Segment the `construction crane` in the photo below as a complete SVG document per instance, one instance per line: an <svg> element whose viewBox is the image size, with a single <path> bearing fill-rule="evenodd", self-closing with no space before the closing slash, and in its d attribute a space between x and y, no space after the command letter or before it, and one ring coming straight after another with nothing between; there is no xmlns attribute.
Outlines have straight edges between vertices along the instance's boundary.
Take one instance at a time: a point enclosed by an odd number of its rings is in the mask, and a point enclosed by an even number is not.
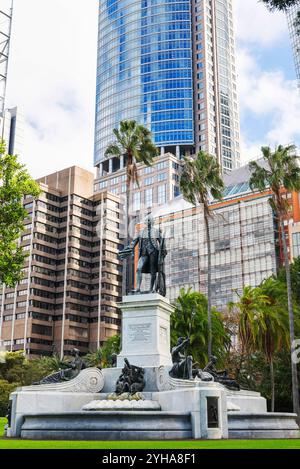
<svg viewBox="0 0 300 469"><path fill-rule="evenodd" d="M12 21L13 5L13 0L1 0L0 13L0 119L4 121L5 105L5 99L7 79L8 67L9 56L10 42Z"/></svg>

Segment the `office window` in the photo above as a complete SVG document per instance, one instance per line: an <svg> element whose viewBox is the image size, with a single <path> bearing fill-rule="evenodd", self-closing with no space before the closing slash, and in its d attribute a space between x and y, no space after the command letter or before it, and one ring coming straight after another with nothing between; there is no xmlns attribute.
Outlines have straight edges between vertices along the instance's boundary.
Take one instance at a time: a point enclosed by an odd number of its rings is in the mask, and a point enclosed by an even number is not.
<svg viewBox="0 0 300 469"><path fill-rule="evenodd" d="M154 189L150 188L145 191L145 204L147 208L152 206L153 200L153 190Z"/></svg>
<svg viewBox="0 0 300 469"><path fill-rule="evenodd" d="M158 180L158 182L163 181L167 179L167 175L165 172L163 173L158 174L157 178Z"/></svg>
<svg viewBox="0 0 300 469"><path fill-rule="evenodd" d="M133 199L133 210L136 211L140 210L140 192L136 192L135 194L134 192Z"/></svg>
<svg viewBox="0 0 300 469"><path fill-rule="evenodd" d="M158 204L162 204L166 203L166 185L160 185L162 186L158 186Z"/></svg>
<svg viewBox="0 0 300 469"><path fill-rule="evenodd" d="M293 257L297 257L300 256L300 232L298 233L293 233Z"/></svg>
<svg viewBox="0 0 300 469"><path fill-rule="evenodd" d="M148 177L150 178L145 178L144 182L145 186L150 185L154 184L153 183L153 177Z"/></svg>

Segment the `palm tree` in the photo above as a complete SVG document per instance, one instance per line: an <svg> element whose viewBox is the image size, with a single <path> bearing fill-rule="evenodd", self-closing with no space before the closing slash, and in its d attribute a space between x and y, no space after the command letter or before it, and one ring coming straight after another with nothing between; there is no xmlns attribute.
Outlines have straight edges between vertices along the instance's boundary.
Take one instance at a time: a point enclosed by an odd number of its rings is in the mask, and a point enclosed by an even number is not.
<svg viewBox="0 0 300 469"><path fill-rule="evenodd" d="M113 366L114 357L120 353L120 335L116 334L106 340L102 347L94 351L90 351L87 355L84 356L84 361L88 366L95 367L100 367L104 368L108 367Z"/></svg>
<svg viewBox="0 0 300 469"><path fill-rule="evenodd" d="M137 168L137 163L141 163L151 167L153 159L158 153L158 151L151 139L151 132L142 125L138 124L135 120L121 120L118 130L117 128L113 129L113 133L115 138L115 142L109 145L105 152L105 157L125 157L126 175L126 184L127 188L126 193L126 205L125 228L127 245L130 241L129 231L130 221L130 210L131 188L135 182L139 187L138 166ZM123 277L123 293L126 293L127 262L125 261Z"/></svg>
<svg viewBox="0 0 300 469"><path fill-rule="evenodd" d="M102 363L102 349L100 348L94 351L91 351L87 354L84 357L84 361L88 366L93 367L100 367Z"/></svg>
<svg viewBox="0 0 300 469"><path fill-rule="evenodd" d="M209 224L209 218L213 216L209 208L209 202L210 196L217 200L221 200L224 187L224 183L221 176L221 169L215 157L204 152L200 151L195 159L191 159L185 158L185 163L181 177L180 184L181 191L185 199L193 205L201 204L203 208L206 234L208 258L207 269L207 297L208 333L208 356L211 356L212 348L212 334L211 311L212 300L211 297L211 248Z"/></svg>
<svg viewBox="0 0 300 469"><path fill-rule="evenodd" d="M275 390L274 367L274 355L282 349L289 349L289 320L287 312L286 303L287 298L285 285L273 278L267 279L261 284L260 289L263 295L267 296L267 307L262 309L260 317L261 317L261 334L259 338L259 348L263 353L270 367L271 395L271 411L275 412Z"/></svg>
<svg viewBox="0 0 300 469"><path fill-rule="evenodd" d="M262 283L260 287L252 287L248 286L244 287L243 292L236 303L229 303L230 309L236 309L239 314L238 336L242 350L242 354L248 356L256 352L261 352L270 366L271 395L271 411L274 412L275 404L274 356L276 352L280 351L282 347L289 347L288 326L288 316L286 313L286 290L281 282L273 278L269 278Z"/></svg>
<svg viewBox="0 0 300 469"><path fill-rule="evenodd" d="M250 186L252 190L256 189L262 192L268 189L272 191L272 197L270 201L271 206L279 222L279 230L281 234L286 274L289 320L291 357L292 377L293 411L299 415L299 393L298 384L297 367L292 358L292 354L294 349L295 333L293 304L292 299L291 276L289 260L284 225L284 221L289 211L289 205L287 201L283 196L283 190L290 191L300 191L300 173L299 158L296 153L296 148L294 145L284 146L278 145L273 153L270 147L262 147L263 160L265 165L261 166L258 162L254 161L248 164L252 174L250 180Z"/></svg>
<svg viewBox="0 0 300 469"><path fill-rule="evenodd" d="M171 316L171 339L172 345L176 344L179 337L189 337L190 341L190 345L187 352L190 353L200 366L204 366L207 362L208 358L207 352L208 340L207 298L201 292L195 292L190 288L186 290L182 288L178 297L174 303L174 312ZM230 346L231 341L229 332L224 322L220 313L213 309L212 312L212 328L214 336L213 353L219 358L223 360L226 353Z"/></svg>
<svg viewBox="0 0 300 469"><path fill-rule="evenodd" d="M238 323L238 332L239 344L241 348L241 355L250 355L251 353L256 351L257 338L260 334L259 325L257 321L258 316L263 308L266 307L268 299L257 287L246 286L243 290L242 294L236 293L239 298L237 302L230 302L228 305L229 311L236 310L239 316Z"/></svg>

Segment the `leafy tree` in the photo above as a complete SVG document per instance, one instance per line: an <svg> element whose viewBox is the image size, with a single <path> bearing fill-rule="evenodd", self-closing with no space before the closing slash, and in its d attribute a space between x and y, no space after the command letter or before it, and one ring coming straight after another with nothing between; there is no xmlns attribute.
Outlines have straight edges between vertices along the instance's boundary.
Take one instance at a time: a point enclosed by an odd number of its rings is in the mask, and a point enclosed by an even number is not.
<svg viewBox="0 0 300 469"><path fill-rule="evenodd" d="M185 163L180 181L180 188L185 199L189 202L194 205L200 204L203 208L206 234L208 258L207 273L207 291L208 339L208 356L210 356L212 351L212 327L211 310L212 306L211 291L211 246L209 224L209 218L213 216L209 208L209 203L210 195L217 200L221 200L224 187L224 183L221 176L221 169L215 157L204 152L200 151L195 159L185 158Z"/></svg>
<svg viewBox="0 0 300 469"><path fill-rule="evenodd" d="M261 393L267 399L269 408L271 411L271 389L270 368L263 354L259 352L254 353L249 355L243 354L239 351L232 351L225 366L236 378L242 388L247 389ZM289 354L284 349L274 354L274 378L276 385L276 412L290 412L293 405L292 400L292 391L291 364ZM298 378L300 378L300 374L298 371Z"/></svg>
<svg viewBox="0 0 300 469"><path fill-rule="evenodd" d="M290 266L291 274L291 281L292 291L294 298L295 301L300 308L300 256L296 258ZM278 274L277 278L281 281L285 283L286 283L286 273L284 268L281 268L278 273Z"/></svg>
<svg viewBox="0 0 300 469"><path fill-rule="evenodd" d="M179 337L190 337L190 344L187 352L192 355L195 361L202 367L207 364L208 358L207 350L208 334L207 299L202 293L194 292L190 288L186 290L182 288L179 295L174 304L175 308L174 312L171 316L171 342L173 347L176 344ZM221 314L212 308L212 330L214 337L212 353L222 361L230 346L230 335L221 315Z"/></svg>
<svg viewBox="0 0 300 469"><path fill-rule="evenodd" d="M56 355L52 357L41 357L29 360L24 355L24 351L21 350L16 352L7 352L1 357L0 368L0 416L6 415L9 398L9 394L18 386L27 386L39 381L44 377L62 368L62 363Z"/></svg>
<svg viewBox="0 0 300 469"><path fill-rule="evenodd" d="M0 417L4 417L8 414L9 395L18 387L18 383L9 383L8 381L0 379Z"/></svg>
<svg viewBox="0 0 300 469"><path fill-rule="evenodd" d="M24 229L24 221L28 215L27 211L23 208L23 199L25 195L38 196L40 192L39 186L30 176L24 166L19 163L17 156L10 155L6 154L6 148L4 142L0 140L0 283L5 284L9 287L13 287L22 279L22 270L27 253L18 244L18 240Z"/></svg>
<svg viewBox="0 0 300 469"><path fill-rule="evenodd" d="M286 237L285 234L284 221L289 211L289 205L287 201L283 196L283 188L287 191L300 191L300 171L299 158L296 152L296 148L294 145L284 146L278 145L273 153L270 147L262 147L264 166L260 166L259 162L253 161L249 163L249 167L252 174L250 180L250 185L253 190L257 189L261 192L270 189L272 193L272 197L270 201L271 206L278 219L283 247L286 275L288 304L290 335L290 348L292 354L295 337L294 315L292 297L291 276ZM297 371L297 365L293 361L291 355L293 402L293 409L299 416L299 397Z"/></svg>
<svg viewBox="0 0 300 469"><path fill-rule="evenodd" d="M121 347L121 338L120 333L116 335L111 337L106 340L102 348L102 366L103 368L110 367L113 365L114 360L114 356L120 353Z"/></svg>
<svg viewBox="0 0 300 469"><path fill-rule="evenodd" d="M10 383L16 383L20 386L30 385L51 373L60 369L52 358L53 357L44 357L28 360L24 355L24 351L22 350L15 352L6 352L3 362L0 363L0 379L4 379Z"/></svg>
<svg viewBox="0 0 300 469"><path fill-rule="evenodd" d="M115 138L115 142L109 145L105 152L105 157L125 157L126 175L126 225L125 227L127 239L127 245L130 241L128 230L130 225L130 214L129 210L131 197L131 188L135 182L139 187L138 169L137 164L142 163L148 166L152 165L153 158L159 153L151 138L151 132L145 127L139 124L134 120L121 120L118 130L117 128L113 129L113 133ZM126 290L127 262L125 261L123 276L123 291L125 294Z"/></svg>
<svg viewBox="0 0 300 469"><path fill-rule="evenodd" d="M22 383L24 379L25 367L24 365L26 361L23 351L19 351L17 352L6 352L4 357L0 364L0 379L6 380L12 382Z"/></svg>
<svg viewBox="0 0 300 469"><path fill-rule="evenodd" d="M277 10L282 11L286 10L291 7L296 5L300 5L300 0L260 0L272 11Z"/></svg>

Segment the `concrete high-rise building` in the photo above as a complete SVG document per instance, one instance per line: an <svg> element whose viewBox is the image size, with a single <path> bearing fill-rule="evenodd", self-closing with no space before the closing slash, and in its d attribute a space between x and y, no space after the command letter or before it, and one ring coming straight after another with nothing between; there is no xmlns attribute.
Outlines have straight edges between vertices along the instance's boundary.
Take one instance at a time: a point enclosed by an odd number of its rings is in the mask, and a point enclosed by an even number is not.
<svg viewBox="0 0 300 469"><path fill-rule="evenodd" d="M51 355L54 347L61 356L69 353L72 348L76 347L83 353L94 350L103 344L106 339L119 331L120 319L117 304L121 298L121 266L117 254L119 249L120 215L119 197L109 193L93 194L93 174L77 167L72 167L44 177L39 180L42 192L38 199L34 202L31 197L24 200L24 206L28 213L28 218L25 223L25 230L20 239L20 243L28 253L28 258L24 268L24 277L14 290L1 285L0 298L0 345L11 351L25 349L28 355Z"/></svg>
<svg viewBox="0 0 300 469"><path fill-rule="evenodd" d="M193 154L201 149L215 155L226 172L240 166L239 127L239 117L235 62L235 48L232 0L142 0L138 2L131 0L111 0L107 2L99 2L99 26L94 163L100 173L118 171L121 164L117 159L107 161L104 157L105 149L112 140L112 130L122 119L134 119L151 129L155 144L161 148L161 153L170 152L178 158L186 154Z"/></svg>
<svg viewBox="0 0 300 469"><path fill-rule="evenodd" d="M293 52L294 59L296 70L296 74L298 81L300 87L300 16L298 18L298 14L300 15L300 5L296 5L289 8L287 12L287 17L290 36Z"/></svg>
<svg viewBox="0 0 300 469"><path fill-rule="evenodd" d="M217 202L212 201L210 208L213 216L209 220L210 227L212 266L212 304L220 309L225 310L229 302L237 299L236 292L241 293L244 286L257 286L265 279L277 273L278 267L284 264L282 244L278 224L270 205L271 192L267 190L263 193L253 193L249 186L250 169L246 166L238 169L225 176L226 188L223 201ZM180 196L165 206L157 208L154 214L157 224L165 233L168 251L165 268L167 285L167 297L174 301L177 297L182 286L207 294L207 246L203 211L201 207L194 207ZM300 193L286 191L284 196L291 207L284 224L290 260L300 255Z"/></svg>
<svg viewBox="0 0 300 469"><path fill-rule="evenodd" d="M180 173L182 166L182 162L169 152L155 159L150 167L140 164L138 169L139 183L139 188L136 184L132 189L131 198L131 205L130 209L132 215L138 212L142 215L147 213L155 207L166 203L179 195L179 183ZM123 166L116 172L108 172L104 171L97 176L94 185L95 192L104 191L108 191L124 198L126 193L126 170Z"/></svg>

